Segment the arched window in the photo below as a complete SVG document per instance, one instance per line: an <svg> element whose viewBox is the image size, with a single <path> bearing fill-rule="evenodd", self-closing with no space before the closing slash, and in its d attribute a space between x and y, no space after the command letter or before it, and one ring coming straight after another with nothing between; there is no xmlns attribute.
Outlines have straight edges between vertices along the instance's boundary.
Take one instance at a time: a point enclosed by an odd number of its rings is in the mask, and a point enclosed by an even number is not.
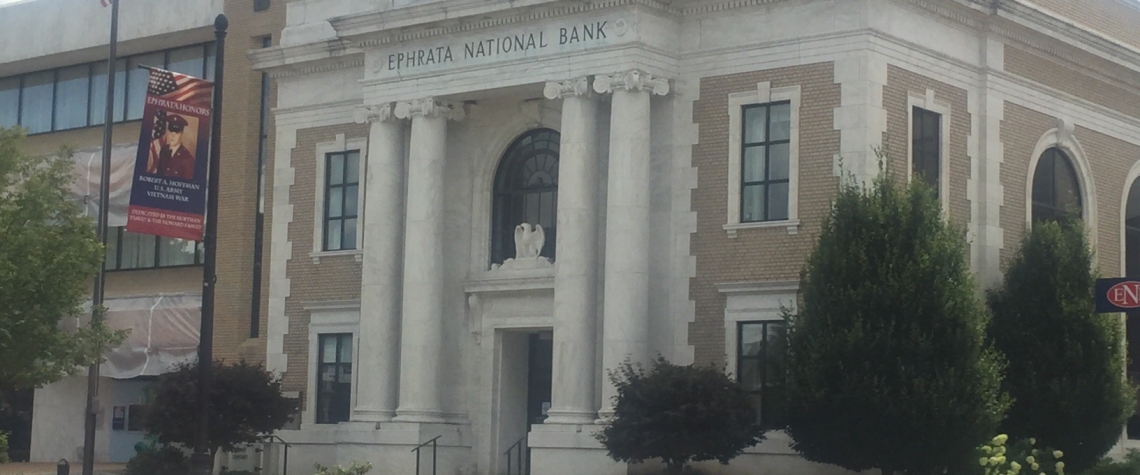
<svg viewBox="0 0 1140 475"><path fill-rule="evenodd" d="M1032 218L1034 222L1050 220L1055 221L1064 221L1074 213L1080 218L1082 204L1080 196L1080 187L1075 170L1070 159L1064 152L1057 148L1050 148L1043 153L1034 172L1032 192Z"/></svg>
<svg viewBox="0 0 1140 475"><path fill-rule="evenodd" d="M1131 184L1126 205L1125 220L1125 264L1124 275L1128 277L1140 277L1140 178ZM1128 357L1127 362L1127 372L1130 380L1135 381L1140 380L1140 309L1126 312L1126 336ZM1129 439L1140 439L1140 413L1134 413L1129 419L1127 425L1127 435Z"/></svg>
<svg viewBox="0 0 1140 475"><path fill-rule="evenodd" d="M524 223L542 225L546 241L540 255L551 259L555 258L556 223L559 147L559 133L550 129L535 129L522 135L511 144L501 159L495 176L492 227L492 263L500 263L515 256L514 230L517 225Z"/></svg>

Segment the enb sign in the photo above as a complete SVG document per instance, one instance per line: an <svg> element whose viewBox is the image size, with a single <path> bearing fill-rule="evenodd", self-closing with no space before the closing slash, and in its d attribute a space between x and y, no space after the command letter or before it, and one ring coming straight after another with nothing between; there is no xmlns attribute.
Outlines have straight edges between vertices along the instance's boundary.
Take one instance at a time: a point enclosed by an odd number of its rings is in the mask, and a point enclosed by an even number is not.
<svg viewBox="0 0 1140 475"><path fill-rule="evenodd" d="M1140 308L1140 278L1113 278L1109 279L1098 279L1096 286L1096 312L1103 313L1123 312Z"/></svg>

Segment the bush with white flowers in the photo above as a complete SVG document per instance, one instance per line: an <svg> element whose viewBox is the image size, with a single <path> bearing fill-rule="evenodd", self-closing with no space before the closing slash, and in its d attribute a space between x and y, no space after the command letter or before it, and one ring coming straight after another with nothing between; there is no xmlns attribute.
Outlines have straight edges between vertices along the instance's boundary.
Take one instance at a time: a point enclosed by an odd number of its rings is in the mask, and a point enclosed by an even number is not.
<svg viewBox="0 0 1140 475"><path fill-rule="evenodd" d="M1064 475L1065 464L1061 459L1064 455L1062 451L1046 449L1036 447L1036 440L1032 438L1015 441L1007 444L1009 438L1006 434L1001 434L979 447L979 463L982 475Z"/></svg>

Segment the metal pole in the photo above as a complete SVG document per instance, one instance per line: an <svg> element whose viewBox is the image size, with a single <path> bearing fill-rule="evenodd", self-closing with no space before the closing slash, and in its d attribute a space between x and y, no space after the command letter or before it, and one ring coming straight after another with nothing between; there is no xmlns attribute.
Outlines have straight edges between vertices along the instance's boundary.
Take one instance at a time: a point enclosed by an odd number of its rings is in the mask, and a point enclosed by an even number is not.
<svg viewBox="0 0 1140 475"><path fill-rule="evenodd" d="M212 344L216 275L216 244L218 212L220 162L221 125L224 72L225 40L228 21L224 14L219 14L215 19L216 56L209 165L207 195L207 208L204 233L205 255L203 270L203 285L198 366L199 371L198 392L198 430L192 460L195 475L210 475L213 467L212 448L209 443L209 401L212 366Z"/></svg>
<svg viewBox="0 0 1140 475"><path fill-rule="evenodd" d="M96 231L105 249L108 239L108 226L109 188L111 161L112 135L114 118L114 92L117 55L117 37L119 0L113 0L112 5L105 110L102 150L99 209ZM93 475L96 422L99 372L99 365L96 363L89 366L84 426L84 437L82 475ZM96 275L92 299L92 327L101 323L105 283L105 258Z"/></svg>

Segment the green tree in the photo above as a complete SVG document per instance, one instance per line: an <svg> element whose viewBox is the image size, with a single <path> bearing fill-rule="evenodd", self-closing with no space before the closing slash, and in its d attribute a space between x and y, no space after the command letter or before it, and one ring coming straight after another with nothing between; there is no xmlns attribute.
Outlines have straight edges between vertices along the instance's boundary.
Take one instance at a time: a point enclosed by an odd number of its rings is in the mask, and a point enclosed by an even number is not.
<svg viewBox="0 0 1140 475"><path fill-rule="evenodd" d="M282 394L280 379L262 367L242 361L235 364L226 364L215 360L210 389L209 448L212 457L219 449L229 451L241 445L257 442L261 436L272 433L287 424L297 408L295 402ZM198 429L198 371L196 362L181 365L171 372L162 375L158 380L154 400L147 415L145 426L149 435L155 436L162 443L176 443L190 447L194 445Z"/></svg>
<svg viewBox="0 0 1140 475"><path fill-rule="evenodd" d="M24 134L17 129L0 129L0 273L0 387L29 388L59 380L101 359L105 349L120 342L124 335L100 325L66 331L61 324L81 315L83 302L90 296L89 280L95 274L103 259L103 249L91 219L84 216L69 192L74 177L69 152L52 157L28 157L18 150Z"/></svg>
<svg viewBox="0 0 1140 475"><path fill-rule="evenodd" d="M1070 470L1076 473L1093 466L1120 438L1124 425L1134 406L1134 390L1124 380L1125 358L1120 317L1114 314L1099 315L1094 312L1095 276L1093 258L1080 222L1073 220L1062 226L1055 222L1036 222L1010 264L1001 287L990 292L988 301L994 315L990 334L995 347L1005 355L1009 365L1004 387L1015 400L1001 428L1013 438L1035 437L1045 445L1062 450Z"/></svg>
<svg viewBox="0 0 1140 475"><path fill-rule="evenodd" d="M810 460L858 471L877 468L886 474L966 473L968 464L977 465L974 448L991 438L1009 402L1000 389L1001 363L996 353L985 344L986 314L967 266L967 248L961 232L945 222L940 203L933 189L917 180L904 187L883 174L868 186L842 185L801 278L802 303L797 313L787 315L786 394L788 434L794 439L793 448Z"/></svg>
<svg viewBox="0 0 1140 475"><path fill-rule="evenodd" d="M680 473L689 461L717 460L726 464L745 449L763 440L763 429L756 423L757 417L744 388L722 371L711 367L677 366L659 356L648 373L639 366L626 362L609 375L617 389L613 421L595 436L607 449L611 458L619 462L638 463L648 459L662 458L671 473Z"/></svg>

